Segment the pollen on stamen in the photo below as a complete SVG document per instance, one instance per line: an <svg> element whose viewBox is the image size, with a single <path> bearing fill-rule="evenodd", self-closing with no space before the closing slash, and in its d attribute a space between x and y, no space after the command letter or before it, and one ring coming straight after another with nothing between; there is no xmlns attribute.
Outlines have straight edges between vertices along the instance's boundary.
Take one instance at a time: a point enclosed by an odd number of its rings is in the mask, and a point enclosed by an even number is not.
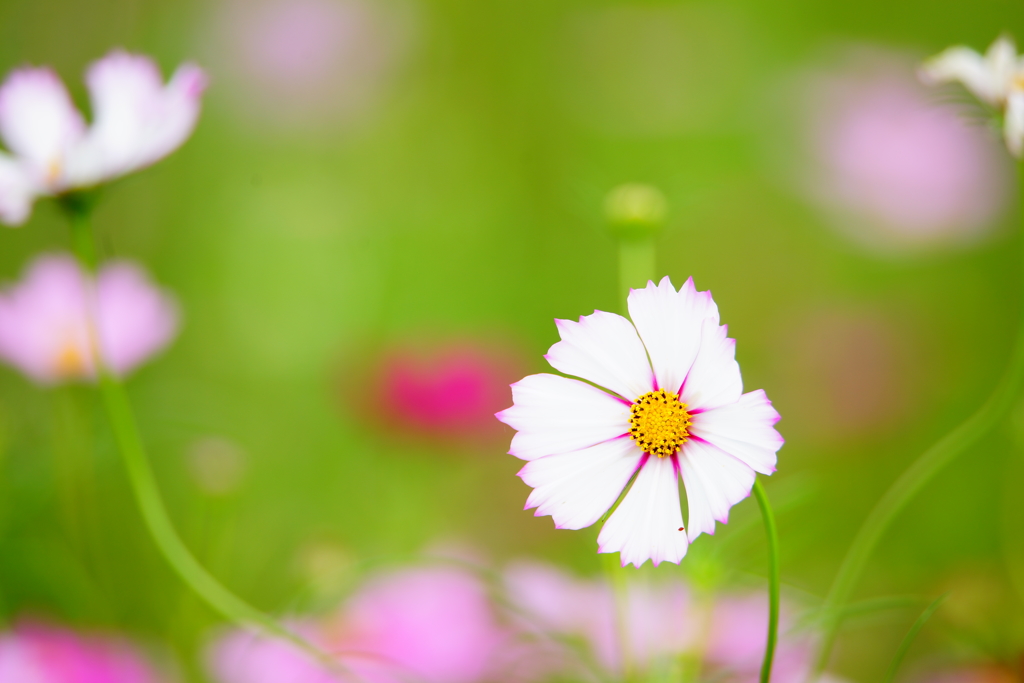
<svg viewBox="0 0 1024 683"><path fill-rule="evenodd" d="M691 416L687 411L687 404L680 401L677 394L660 390L649 392L637 398L631 407L630 427L630 436L644 452L661 457L665 457L675 454L688 439L689 435L688 429L691 425Z"/></svg>

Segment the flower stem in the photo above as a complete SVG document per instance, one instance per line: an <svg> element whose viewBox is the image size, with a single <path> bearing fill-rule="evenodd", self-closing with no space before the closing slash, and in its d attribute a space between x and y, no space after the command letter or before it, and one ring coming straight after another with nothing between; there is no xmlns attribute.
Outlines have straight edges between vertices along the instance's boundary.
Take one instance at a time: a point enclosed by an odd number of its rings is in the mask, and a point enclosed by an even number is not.
<svg viewBox="0 0 1024 683"><path fill-rule="evenodd" d="M71 238L73 250L81 265L90 272L94 272L98 265L98 257L95 239L91 226L88 211L69 210L71 233Z"/></svg>
<svg viewBox="0 0 1024 683"><path fill-rule="evenodd" d="M817 678L827 665L842 620L841 612L851 595L873 551L894 519L929 481L958 455L973 445L1007 416L1024 383L1024 299L1022 299L1020 317L1016 338L1008 366L990 397L976 412L923 453L890 487L868 515L849 548L822 607L824 630L817 654L813 678ZM1024 163L1018 166L1018 180L1024 197ZM1024 230L1018 238L1024 249Z"/></svg>
<svg viewBox="0 0 1024 683"><path fill-rule="evenodd" d="M763 518L768 545L769 563L769 616L766 647L760 675L760 683L769 683L771 675L772 666L778 631L780 599L779 545L777 528L773 512L766 493L759 478L754 480L753 492L758 504Z"/></svg>
<svg viewBox="0 0 1024 683"><path fill-rule="evenodd" d="M902 661L918 633L948 595L947 593L941 596L928 605L911 627L898 648L883 679L883 683L893 683L895 676Z"/></svg>
<svg viewBox="0 0 1024 683"><path fill-rule="evenodd" d="M349 674L338 660L289 630L268 615L253 607L223 586L192 555L177 533L165 507L149 462L127 393L121 381L103 365L102 358L97 358L98 383L119 451L127 469L132 487L146 527L162 555L183 581L214 610L245 628L257 627L270 635L286 640L314 658L335 674ZM82 266L94 271L97 265L96 251L87 210L71 211L74 252Z"/></svg>
<svg viewBox="0 0 1024 683"><path fill-rule="evenodd" d="M645 286L647 282L655 277L656 265L656 257L655 242L653 237L630 239L623 238L619 240L619 275L620 295L625 296L630 288L640 288Z"/></svg>

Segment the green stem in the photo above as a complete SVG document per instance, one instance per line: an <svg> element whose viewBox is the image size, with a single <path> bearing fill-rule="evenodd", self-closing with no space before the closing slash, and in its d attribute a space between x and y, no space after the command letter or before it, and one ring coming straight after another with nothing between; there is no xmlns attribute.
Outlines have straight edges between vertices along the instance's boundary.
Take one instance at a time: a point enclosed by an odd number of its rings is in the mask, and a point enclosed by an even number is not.
<svg viewBox="0 0 1024 683"><path fill-rule="evenodd" d="M90 272L95 272L98 266L98 252L94 234L92 230L88 211L68 208L71 231L71 239L74 253L83 267Z"/></svg>
<svg viewBox="0 0 1024 683"><path fill-rule="evenodd" d="M647 282L655 277L656 267L656 257L655 242L653 238L639 238L635 239L619 239L619 254L620 296L625 296L630 288L643 288Z"/></svg>
<svg viewBox="0 0 1024 683"><path fill-rule="evenodd" d="M281 625L274 619L240 599L209 574L190 552L176 532L165 507L146 454L141 436L124 385L102 364L102 358L97 357L98 383L120 453L127 469L134 494L145 524L156 545L166 560L183 581L214 610L243 627L256 627L268 634L286 640L313 657L331 671L339 675L349 673L336 659ZM95 243L91 234L88 211L73 211L72 216L72 240L75 253L82 266L94 271L97 265Z"/></svg>
<svg viewBox="0 0 1024 683"><path fill-rule="evenodd" d="M624 681L631 681L633 677L633 668L632 653L630 645L628 620L628 588L624 572L624 568L620 566L618 556L613 554L603 556L603 563L606 577L609 583L614 603L616 637L619 643L623 676Z"/></svg>
<svg viewBox="0 0 1024 683"><path fill-rule="evenodd" d="M839 614L849 599L873 551L894 519L929 481L958 455L969 448L1001 422L1009 412L1024 383L1024 299L1022 299L1019 325L1009 364L1000 381L987 401L972 415L921 455L891 486L874 507L859 530L846 555L822 607L825 627L815 663L814 679L826 668L842 620ZM1018 167L1018 180L1024 191L1024 165ZM1019 238L1024 249L1024 232Z"/></svg>
<svg viewBox="0 0 1024 683"><path fill-rule="evenodd" d="M760 683L769 683L778 633L780 602L779 543L775 518L766 493L759 479L755 479L753 490L754 495L758 503L764 522L768 545L769 563L769 617L767 639L765 653L760 674Z"/></svg>
<svg viewBox="0 0 1024 683"><path fill-rule="evenodd" d="M917 635L924 625L948 595L948 592L935 600L927 607L913 624L897 650L886 672L883 683L892 683L903 659Z"/></svg>

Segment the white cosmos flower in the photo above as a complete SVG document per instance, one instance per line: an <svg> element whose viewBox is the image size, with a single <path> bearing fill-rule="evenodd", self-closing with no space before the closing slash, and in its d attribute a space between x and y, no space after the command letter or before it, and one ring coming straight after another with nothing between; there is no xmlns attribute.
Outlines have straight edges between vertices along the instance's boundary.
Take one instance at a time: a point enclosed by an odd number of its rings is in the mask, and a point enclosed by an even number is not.
<svg viewBox="0 0 1024 683"><path fill-rule="evenodd" d="M94 122L88 127L58 76L48 68L24 68L13 71L0 87L0 137L10 153L0 153L0 221L16 226L27 219L35 198L91 187L156 162L180 146L189 137L200 112L200 97L207 81L201 69L191 64L181 65L166 85L152 59L116 50L91 65L85 75Z"/></svg>
<svg viewBox="0 0 1024 683"><path fill-rule="evenodd" d="M692 541L702 533L714 533L716 520L726 523L730 507L749 495L757 473L772 474L783 439L773 427L780 417L762 390L743 394L739 367L735 359L735 343L719 323L719 311L709 292L697 292L691 277L677 293L668 277L628 294L630 319L600 310L577 321L555 320L562 340L552 346L545 358L557 370L585 381L549 374L531 375L512 385L514 405L496 416L516 430L509 453L528 462L518 474L533 489L525 508L537 508L536 516L551 515L558 528L578 529L594 524L612 507L635 474L634 483L599 533L599 552L619 552L623 565L681 561ZM679 494L680 476L686 489L689 517L684 529Z"/></svg>
<svg viewBox="0 0 1024 683"><path fill-rule="evenodd" d="M1007 36L1001 36L992 44L984 55L964 46L951 47L925 63L920 70L920 76L925 83L934 84L958 82L983 102L1004 112L1004 137L1010 152L1019 158L1024 150L1024 58L1019 57L1013 40Z"/></svg>

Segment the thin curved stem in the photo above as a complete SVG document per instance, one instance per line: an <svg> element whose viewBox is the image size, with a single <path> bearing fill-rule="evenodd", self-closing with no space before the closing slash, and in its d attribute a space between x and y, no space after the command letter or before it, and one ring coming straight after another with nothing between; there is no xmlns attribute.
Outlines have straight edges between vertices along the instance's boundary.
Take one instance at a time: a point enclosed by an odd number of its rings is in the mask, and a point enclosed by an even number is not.
<svg viewBox="0 0 1024 683"><path fill-rule="evenodd" d="M900 665L906 654L919 632L932 615L946 598L948 593L941 596L928 605L911 627L907 634L902 641L889 666L883 679L883 683L893 683L895 677Z"/></svg>
<svg viewBox="0 0 1024 683"><path fill-rule="evenodd" d="M769 683L778 633L780 601L779 541L775 518L766 493L759 478L754 481L753 492L758 504L763 518L768 545L769 565L769 617L766 647L760 675L760 683Z"/></svg>
<svg viewBox="0 0 1024 683"><path fill-rule="evenodd" d="M1024 299L1021 300L1021 317L1008 367L990 397L975 413L922 454L892 485L874 507L859 530L846 555L822 607L825 627L815 663L814 679L827 667L833 645L842 620L839 614L849 599L874 549L895 518L927 483L957 456L974 444L1004 419L1012 407L1024 383ZM1018 182L1024 186L1024 169L1018 167ZM1024 249L1024 232L1019 238Z"/></svg>
<svg viewBox="0 0 1024 683"><path fill-rule="evenodd" d="M250 605L223 586L195 558L181 540L168 514L147 457L141 436L126 392L120 380L103 366L102 358L97 358L98 383L120 453L127 469L134 494L145 524L160 552L183 581L211 607L225 617L246 628L256 627L268 634L288 641L317 660L336 675L349 675L348 671L338 660L289 630L268 615ZM98 262L87 211L71 212L74 252L83 266L91 271L95 270Z"/></svg>

